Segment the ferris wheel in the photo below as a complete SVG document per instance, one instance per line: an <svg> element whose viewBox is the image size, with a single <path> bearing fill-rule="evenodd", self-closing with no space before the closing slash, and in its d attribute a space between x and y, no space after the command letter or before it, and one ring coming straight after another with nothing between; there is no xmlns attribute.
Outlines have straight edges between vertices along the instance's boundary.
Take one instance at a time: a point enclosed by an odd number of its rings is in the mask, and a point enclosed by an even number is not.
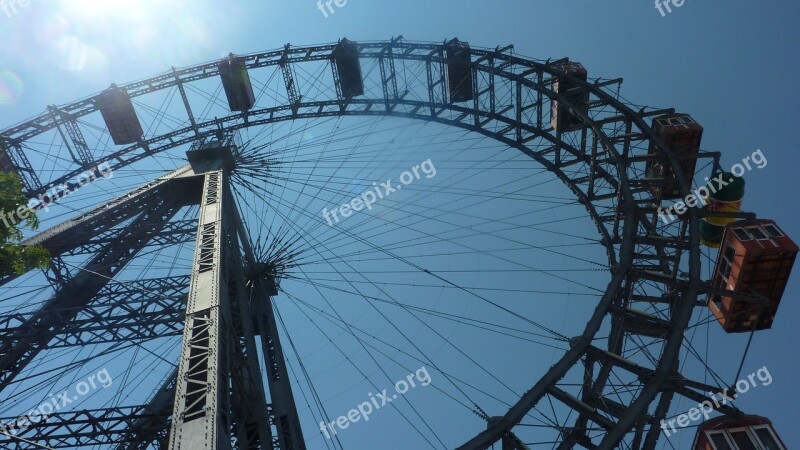
<svg viewBox="0 0 800 450"><path fill-rule="evenodd" d="M798 248L777 224L742 211L743 180L721 169L720 153L701 150L703 128L689 114L635 105L621 97L621 79L591 78L586 67L570 59L536 60L514 54L513 47L479 48L457 39L426 44L397 38L387 41L330 43L233 56L112 87L0 131L0 168L18 175L44 227L22 244L44 246L52 256L49 270L7 275L0 282L0 416L0 443L7 448L225 449L386 448L621 449L673 448L664 435L682 400L701 405L732 386L740 373L720 373L702 352L710 328L749 336L772 325ZM785 448L766 419L717 402L695 442L746 448L725 426L733 424L755 443ZM726 184L690 203L695 174ZM113 373L113 387L88 383L86 376ZM53 393L64 391L69 402L50 401ZM747 347L728 357L738 364Z"/></svg>

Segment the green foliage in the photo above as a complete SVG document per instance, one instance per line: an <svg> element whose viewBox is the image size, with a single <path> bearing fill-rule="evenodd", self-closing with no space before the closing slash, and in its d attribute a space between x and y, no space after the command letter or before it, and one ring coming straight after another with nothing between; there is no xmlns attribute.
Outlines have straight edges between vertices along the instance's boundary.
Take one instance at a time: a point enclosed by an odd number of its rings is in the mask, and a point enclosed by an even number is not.
<svg viewBox="0 0 800 450"><path fill-rule="evenodd" d="M27 200L24 195L22 182L16 174L0 172L0 275L14 272L21 274L35 268L46 268L49 264L50 253L42 246L24 246L18 245L23 238L20 227L26 226L32 229L38 228L39 222L35 212L27 208Z"/></svg>

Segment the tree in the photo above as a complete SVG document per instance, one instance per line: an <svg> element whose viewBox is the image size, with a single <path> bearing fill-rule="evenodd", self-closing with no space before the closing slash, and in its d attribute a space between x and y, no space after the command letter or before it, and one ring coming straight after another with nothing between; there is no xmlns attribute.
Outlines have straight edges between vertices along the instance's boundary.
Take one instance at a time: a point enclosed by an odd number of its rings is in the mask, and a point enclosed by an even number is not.
<svg viewBox="0 0 800 450"><path fill-rule="evenodd" d="M23 183L19 176L14 173L6 172L0 172L0 275L12 273L22 274L34 268L48 268L50 256L48 251L40 245L29 246L19 245L23 238L21 227L26 226L32 229L38 228L39 222L35 212L29 208L23 190Z"/></svg>

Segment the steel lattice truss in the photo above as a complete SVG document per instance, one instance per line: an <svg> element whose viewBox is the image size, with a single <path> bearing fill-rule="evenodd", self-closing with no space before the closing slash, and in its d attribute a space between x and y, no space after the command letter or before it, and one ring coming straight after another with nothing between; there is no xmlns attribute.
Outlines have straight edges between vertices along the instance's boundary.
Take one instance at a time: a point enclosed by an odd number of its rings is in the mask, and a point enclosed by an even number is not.
<svg viewBox="0 0 800 450"><path fill-rule="evenodd" d="M676 394L699 402L715 388L683 378L679 370L679 354L698 296L710 289L700 278L699 210L692 209L686 220L664 225L655 212L661 200L652 192L663 180L645 178L645 163L665 159L676 169L678 160L654 134L645 121L672 110L632 109L616 96L621 79L578 83L589 95L588 111L575 108L566 96L553 90L554 77L564 76L555 61L537 61L513 55L512 48L470 49L474 101L455 103L448 100L444 44L414 43L399 38L384 42L358 43L360 64L377 69L365 76L364 96L344 98L330 57L335 45L293 47L241 56L249 71L274 68L284 79L283 101L207 121L198 121L185 92L188 85L220 76L216 62L181 69L119 87L135 99L163 90L179 89L186 112L185 123L109 153L94 155L81 132L81 119L99 114L95 96L62 106L2 132L0 143L33 197L103 162L116 170L166 150L247 128L294 120L341 116L391 116L443 124L478 133L529 156L561 180L585 207L607 252L610 281L582 335L571 340L571 348L501 417L486 417L487 428L466 441L459 449L484 449L501 440L505 448L525 448L514 432L516 425L538 404L552 401L574 412L572 426L561 430L559 449L574 448L654 448L661 432L659 426ZM272 314L242 310L238 297L251 288L234 268L255 263L248 251L230 243L247 240L228 204L228 175L220 166L198 170L186 167L29 240L46 246L54 256L52 282L58 293L34 315L10 314L1 316L0 389L6 386L42 349L147 339L184 333L184 354L178 369L183 380L212 369L254 400L231 408L229 394L212 386L177 383L173 375L148 405L58 414L45 424L32 427L23 437L52 447L113 444L120 448L144 448L151 443L171 448L200 429L224 430L237 437L239 448L304 449L288 380L277 375L266 387L255 381L250 369L259 363L252 352L257 338L270 350L268 365L282 374L286 371ZM136 286L110 280L143 247L171 245L198 239L193 275L138 281ZM44 181L26 156L35 137L56 129L73 156L74 166ZM58 256L79 254L101 256L108 278L98 279L59 269ZM554 130L547 117L554 100L581 117L582 125L570 131ZM223 412L190 422L205 397L176 402L176 388L179 400L191 397L190 391L218 392L217 406ZM220 316L208 315L210 305L198 306L198 283L216 290L211 298ZM176 211L185 205L199 205L201 222L174 219ZM200 349L222 350L210 366L195 365ZM328 74L311 87L298 73L319 73L319 67L328 67ZM604 323L611 323L606 347L599 348L592 343ZM577 387L559 384L569 374L578 374L585 382ZM202 281L204 274L217 272L229 283ZM632 340L647 358L628 359ZM682 193L688 193L689 181L675 169ZM700 158L719 159L719 154L701 152ZM609 385L611 379L628 387L623 391ZM280 431L287 416L291 432ZM269 297L263 285L255 295ZM267 408L264 392L268 392L273 403ZM656 143L657 153L650 153L650 142ZM254 313L258 320L241 320Z"/></svg>

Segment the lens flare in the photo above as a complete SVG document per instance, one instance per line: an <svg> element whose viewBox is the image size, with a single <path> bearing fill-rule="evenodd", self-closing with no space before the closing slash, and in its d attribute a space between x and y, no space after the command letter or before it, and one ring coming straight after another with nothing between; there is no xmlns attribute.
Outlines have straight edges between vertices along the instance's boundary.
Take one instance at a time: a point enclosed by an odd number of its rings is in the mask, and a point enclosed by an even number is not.
<svg viewBox="0 0 800 450"><path fill-rule="evenodd" d="M9 71L2 71L0 74L0 105L13 105L23 96L24 90L24 84L21 78Z"/></svg>

